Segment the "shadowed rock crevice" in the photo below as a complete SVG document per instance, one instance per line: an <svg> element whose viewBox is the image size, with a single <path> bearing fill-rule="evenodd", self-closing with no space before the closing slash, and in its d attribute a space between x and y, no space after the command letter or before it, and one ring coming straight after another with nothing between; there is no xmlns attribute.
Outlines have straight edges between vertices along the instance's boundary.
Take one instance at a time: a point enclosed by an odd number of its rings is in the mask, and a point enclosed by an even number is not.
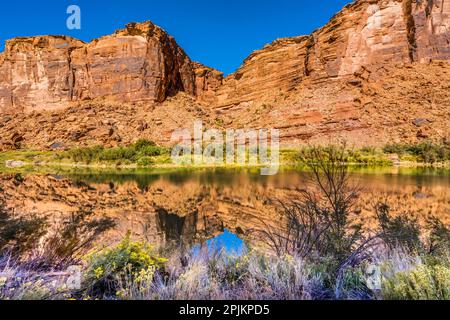
<svg viewBox="0 0 450 320"><path fill-rule="evenodd" d="M314 52L315 39L313 35L312 35L308 37L308 40L306 46L305 65L305 76L310 76L312 69L310 69L310 63L311 55L315 53Z"/></svg>
<svg viewBox="0 0 450 320"><path fill-rule="evenodd" d="M158 228L160 232L164 233L164 237L167 242L171 242L171 241L179 243L183 234L185 223L186 217L181 217L175 214L172 214L161 208L156 210L158 218Z"/></svg>
<svg viewBox="0 0 450 320"><path fill-rule="evenodd" d="M413 0L403 0L403 11L406 27L409 49L409 57L411 62L413 62L417 60L416 53L417 46L416 39L416 32L415 21L414 19L412 5L413 7ZM427 9L429 8L428 6Z"/></svg>

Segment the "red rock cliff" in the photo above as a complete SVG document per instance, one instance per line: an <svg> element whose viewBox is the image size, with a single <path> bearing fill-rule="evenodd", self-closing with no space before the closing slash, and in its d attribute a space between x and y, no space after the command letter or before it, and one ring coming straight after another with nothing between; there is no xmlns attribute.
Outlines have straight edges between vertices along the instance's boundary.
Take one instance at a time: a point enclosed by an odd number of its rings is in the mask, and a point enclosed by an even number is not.
<svg viewBox="0 0 450 320"><path fill-rule="evenodd" d="M5 110L15 109L24 111L58 109L66 107L68 102L99 98L112 98L118 101L151 101L162 102L169 96L181 91L194 94L195 90L194 72L190 60L174 39L161 29L149 22L139 24L130 24L123 30L119 30L115 34L97 39L87 44L66 36L49 36L25 38L18 38L7 41L5 50L0 59L0 98L1 108Z"/></svg>
<svg viewBox="0 0 450 320"><path fill-rule="evenodd" d="M207 119L220 127L271 127L282 129L282 139L290 144L324 142L341 137L357 145L380 145L393 142L415 142L422 139L449 139L448 116L450 105L450 0L358 0L346 6L323 27L306 36L279 39L250 55L236 72L224 78L221 72L190 60L172 37L152 23L132 24L114 34L86 43L68 37L54 36L13 39L7 42L6 49L0 56L0 113L23 113L14 117L0 118L0 144L34 147L50 144L57 140L80 145L116 143L129 143L141 136L165 143L173 128L190 125L193 118ZM125 102L144 102L135 110L134 106L125 107ZM108 117L113 128L103 128L103 117ZM123 110L118 110L111 100L117 101ZM66 113L75 111L78 115L74 119ZM180 91L186 93L169 100Z"/></svg>
<svg viewBox="0 0 450 320"><path fill-rule="evenodd" d="M345 7L331 19L327 25L315 31L309 36L280 39L260 50L254 52L245 60L243 66L235 73L226 78L224 84L218 91L218 107L226 107L241 102L251 101L273 95L273 91L290 91L306 80L319 83L345 77L353 77L355 73L368 68L374 69L384 66L405 65L414 62L422 63L431 60L450 60L450 0L359 0Z"/></svg>

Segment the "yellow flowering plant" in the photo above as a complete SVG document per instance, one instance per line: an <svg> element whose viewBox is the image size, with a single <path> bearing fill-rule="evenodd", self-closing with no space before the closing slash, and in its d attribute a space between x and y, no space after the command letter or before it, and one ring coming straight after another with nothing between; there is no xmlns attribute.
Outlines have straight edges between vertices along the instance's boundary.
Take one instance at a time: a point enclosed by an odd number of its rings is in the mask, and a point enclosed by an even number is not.
<svg viewBox="0 0 450 320"><path fill-rule="evenodd" d="M146 243L131 241L129 233L118 245L103 250L88 257L88 266L85 278L87 285L91 287L94 295L105 294L115 294L117 284L127 278L135 282L150 281L153 277L154 273L158 271L163 272L167 259L160 257L152 246Z"/></svg>

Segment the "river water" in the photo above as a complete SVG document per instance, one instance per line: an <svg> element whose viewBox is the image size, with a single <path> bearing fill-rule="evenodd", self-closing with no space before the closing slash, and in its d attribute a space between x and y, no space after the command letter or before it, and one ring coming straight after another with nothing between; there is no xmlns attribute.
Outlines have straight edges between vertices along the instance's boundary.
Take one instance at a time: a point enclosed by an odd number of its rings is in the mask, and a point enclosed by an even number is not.
<svg viewBox="0 0 450 320"><path fill-rule="evenodd" d="M45 217L47 228L58 229L63 220L80 212L89 212L87 219L109 218L114 222L114 227L105 231L97 240L97 244L107 245L117 242L129 232L136 238L158 244L174 243L195 245L216 238L226 245L243 238L247 243L258 242L255 230L271 228L281 228L279 212L274 200L295 197L298 191L309 187L308 173L300 170L286 169L274 176L261 176L258 170L227 170L223 169L207 170L92 170L87 169L72 171L55 169L44 173L4 172L0 174L0 201L8 213L15 217ZM378 201L388 202L396 214L412 214L422 219L431 214L450 224L450 175L448 170L400 168L352 168L352 184L360 186L360 196L354 208L355 216L369 228L374 227L373 208Z"/></svg>

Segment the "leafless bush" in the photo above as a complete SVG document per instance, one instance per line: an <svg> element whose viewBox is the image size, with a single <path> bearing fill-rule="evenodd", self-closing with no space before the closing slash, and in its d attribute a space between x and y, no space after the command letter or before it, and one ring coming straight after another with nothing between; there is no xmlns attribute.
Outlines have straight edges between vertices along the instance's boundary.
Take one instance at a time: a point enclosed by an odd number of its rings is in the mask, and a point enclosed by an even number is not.
<svg viewBox="0 0 450 320"><path fill-rule="evenodd" d="M94 241L104 232L115 226L114 221L108 218L92 218L93 212L79 211L72 214L68 217L62 219L57 223L50 224L45 215L37 216L33 216L15 215L0 206L0 253L3 255L7 254L24 268L35 270L58 270L66 268L71 265L77 264L82 256Z"/></svg>
<svg viewBox="0 0 450 320"><path fill-rule="evenodd" d="M336 296L340 295L345 270L369 258L371 250L376 243L378 236L364 236L360 223L355 223L353 217L355 204L360 192L360 188L352 183L347 163L347 150L344 146L316 147L310 148L307 156L303 156L306 161L310 174L308 188L297 192L295 198L277 199L273 201L280 209L283 226L278 231L268 227L263 230L258 230L277 255L282 256L287 254L315 261L328 261L328 272L335 281Z"/></svg>
<svg viewBox="0 0 450 320"><path fill-rule="evenodd" d="M297 192L294 198L277 199L273 201L280 209L285 228L279 234L269 230L259 230L266 235L268 242L278 255L286 254L297 255L304 258L314 255L320 256L331 255L340 262L345 261L349 254L357 243L363 239L360 224L355 223L352 217L354 206L361 189L351 183L350 176L346 162L346 148L342 147L314 147L310 149L307 163L310 171L308 188Z"/></svg>
<svg viewBox="0 0 450 320"><path fill-rule="evenodd" d="M33 250L30 257L27 262L44 269L64 269L71 265L77 264L86 252L90 249L93 242L102 234L115 226L115 222L109 218L92 218L93 213L88 211L78 211L70 215L70 217L64 219L57 225L53 227L54 231L47 235L43 240L43 244Z"/></svg>

